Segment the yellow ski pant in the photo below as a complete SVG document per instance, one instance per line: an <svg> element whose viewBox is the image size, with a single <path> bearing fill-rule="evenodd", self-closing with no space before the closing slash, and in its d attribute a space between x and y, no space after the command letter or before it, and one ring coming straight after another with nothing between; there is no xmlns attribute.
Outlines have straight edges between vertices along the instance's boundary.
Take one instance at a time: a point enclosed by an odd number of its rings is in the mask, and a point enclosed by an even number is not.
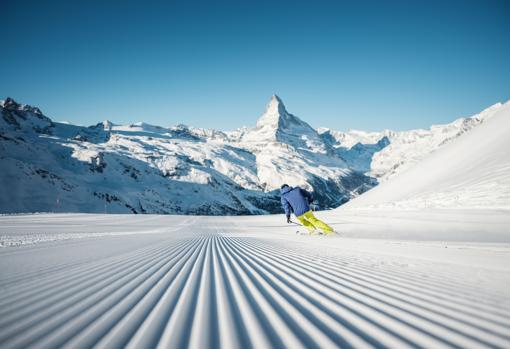
<svg viewBox="0 0 510 349"><path fill-rule="evenodd" d="M296 218L301 222L301 224L307 228L309 232L311 232L317 228L322 230L326 233L330 233L334 231L333 230L330 226L318 219L314 216L312 211L311 210Z"/></svg>

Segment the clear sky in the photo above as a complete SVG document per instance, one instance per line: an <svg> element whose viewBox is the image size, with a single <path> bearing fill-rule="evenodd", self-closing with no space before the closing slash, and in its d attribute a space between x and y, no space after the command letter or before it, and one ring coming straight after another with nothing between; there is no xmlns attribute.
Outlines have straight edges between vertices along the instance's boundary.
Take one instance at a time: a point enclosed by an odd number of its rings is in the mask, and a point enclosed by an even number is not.
<svg viewBox="0 0 510 349"><path fill-rule="evenodd" d="M386 128L402 130L449 122L458 117L471 115L492 104L510 99L510 0L419 1L192 1L33 1L15 0L2 3L0 63L0 99L10 96L21 102L38 106L53 119L88 125L107 119L120 123L143 121L164 126L184 123L195 126L228 130L244 125L254 125L272 94L277 92L290 111L315 127L324 126L339 130L355 129L378 130Z"/></svg>

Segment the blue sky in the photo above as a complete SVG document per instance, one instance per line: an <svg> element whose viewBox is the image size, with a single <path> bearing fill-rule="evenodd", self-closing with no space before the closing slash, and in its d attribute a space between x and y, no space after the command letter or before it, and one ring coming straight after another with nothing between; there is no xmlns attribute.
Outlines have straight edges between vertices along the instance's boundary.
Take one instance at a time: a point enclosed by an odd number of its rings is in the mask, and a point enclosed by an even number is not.
<svg viewBox="0 0 510 349"><path fill-rule="evenodd" d="M377 130L386 128L402 130L449 122L458 117L471 115L494 103L510 99L510 2L489 0L437 1L238 1L226 2L204 1L20 1L3 3L0 99L10 96L21 102L38 106L53 119L88 125L106 119L121 123L143 121L164 126L180 123L227 130L244 125L253 125L273 93L277 93L284 101L289 111L316 127L325 126L340 130L354 129Z"/></svg>

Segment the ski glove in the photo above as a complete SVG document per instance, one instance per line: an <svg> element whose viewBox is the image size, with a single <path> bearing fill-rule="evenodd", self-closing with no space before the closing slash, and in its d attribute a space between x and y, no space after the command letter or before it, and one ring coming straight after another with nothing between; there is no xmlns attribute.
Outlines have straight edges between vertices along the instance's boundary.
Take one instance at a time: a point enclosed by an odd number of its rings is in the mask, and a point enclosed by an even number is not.
<svg viewBox="0 0 510 349"><path fill-rule="evenodd" d="M287 217L286 215L287 221L287 223L291 223L291 219L289 214Z"/></svg>

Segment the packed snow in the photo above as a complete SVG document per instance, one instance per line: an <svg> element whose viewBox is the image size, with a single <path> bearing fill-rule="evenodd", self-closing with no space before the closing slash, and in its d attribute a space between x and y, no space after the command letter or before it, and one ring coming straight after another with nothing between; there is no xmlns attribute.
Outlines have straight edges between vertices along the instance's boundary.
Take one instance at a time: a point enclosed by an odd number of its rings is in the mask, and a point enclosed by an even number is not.
<svg viewBox="0 0 510 349"><path fill-rule="evenodd" d="M423 222L420 215L409 215L399 223L401 233L407 226L411 232L404 237L379 220L368 217L345 217L332 211L316 214L344 234L337 237L304 236L295 234L297 226L286 224L283 216L217 217L130 215L37 215L0 217L0 235L25 239L31 235L55 237L54 241L0 249L0 289L0 348L87 348L143 348L154 347L227 348L310 347L463 348L506 348L510 346L510 262L510 236L507 231L494 239L478 233L478 242L457 239L471 222L459 225L452 216L428 222L425 231L412 233L413 227ZM439 240L430 241L428 232L456 231L442 235ZM487 214L479 211L479 218L489 224L491 220ZM509 225L508 215L496 219ZM56 240L67 233L70 239ZM77 233L90 235L78 238Z"/></svg>

